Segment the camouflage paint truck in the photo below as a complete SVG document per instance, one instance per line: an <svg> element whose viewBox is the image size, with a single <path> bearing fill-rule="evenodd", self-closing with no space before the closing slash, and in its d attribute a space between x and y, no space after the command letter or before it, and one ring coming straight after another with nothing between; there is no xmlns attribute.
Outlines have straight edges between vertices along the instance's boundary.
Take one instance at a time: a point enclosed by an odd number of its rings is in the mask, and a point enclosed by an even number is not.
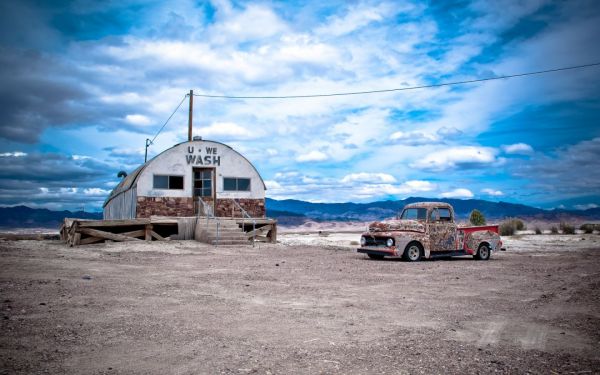
<svg viewBox="0 0 600 375"><path fill-rule="evenodd" d="M486 260L490 258L492 251L502 250L502 242L498 232L498 226L494 225L471 227L457 227L453 208L450 204L438 202L422 202L406 205L400 215L394 220L374 222L369 225L368 232L363 233L361 237L361 247L356 251L367 254L371 259L382 259L386 257L401 257L408 261L418 261L423 258L427 259L441 257L472 255L475 259Z"/></svg>

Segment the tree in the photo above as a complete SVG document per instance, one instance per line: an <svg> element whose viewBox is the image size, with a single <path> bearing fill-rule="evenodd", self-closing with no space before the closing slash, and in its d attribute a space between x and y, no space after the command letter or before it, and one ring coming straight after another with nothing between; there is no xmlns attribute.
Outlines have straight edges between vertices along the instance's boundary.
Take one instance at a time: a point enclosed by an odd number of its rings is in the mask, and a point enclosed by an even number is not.
<svg viewBox="0 0 600 375"><path fill-rule="evenodd" d="M475 209L470 213L470 215L469 220L472 225L477 226L485 225L486 224L486 220L484 216L479 210Z"/></svg>

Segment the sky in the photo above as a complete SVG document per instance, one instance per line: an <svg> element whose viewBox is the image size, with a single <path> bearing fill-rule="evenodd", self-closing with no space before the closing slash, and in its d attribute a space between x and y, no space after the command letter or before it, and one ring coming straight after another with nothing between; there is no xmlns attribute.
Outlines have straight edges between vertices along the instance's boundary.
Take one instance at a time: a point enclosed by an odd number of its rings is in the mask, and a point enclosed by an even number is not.
<svg viewBox="0 0 600 375"><path fill-rule="evenodd" d="M184 102L148 151L151 157L187 138L187 93L241 96L274 96L320 94L389 89L493 77L600 62L600 7L597 1L502 1L136 1L57 1L9 0L0 3L0 205L100 211L121 170L130 172L143 162L145 138L153 138L179 103ZM587 209L600 206L600 67L596 67L478 83L364 95L293 99L236 99L194 98L194 135L231 145L254 164L267 184L267 198L300 199L315 202L364 202L411 197L468 198L519 203L545 208Z"/></svg>

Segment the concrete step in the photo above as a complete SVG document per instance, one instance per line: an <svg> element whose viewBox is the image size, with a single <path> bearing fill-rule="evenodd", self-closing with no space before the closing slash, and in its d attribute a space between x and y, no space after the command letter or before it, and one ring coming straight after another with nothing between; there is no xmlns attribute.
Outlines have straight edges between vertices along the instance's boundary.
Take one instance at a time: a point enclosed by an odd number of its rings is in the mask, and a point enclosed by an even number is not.
<svg viewBox="0 0 600 375"><path fill-rule="evenodd" d="M238 239L243 240L248 240L246 236L242 234L238 234L224 235L219 234L219 236L213 233L211 233L207 235L207 238L210 240L216 239L218 237L219 239L236 240Z"/></svg>

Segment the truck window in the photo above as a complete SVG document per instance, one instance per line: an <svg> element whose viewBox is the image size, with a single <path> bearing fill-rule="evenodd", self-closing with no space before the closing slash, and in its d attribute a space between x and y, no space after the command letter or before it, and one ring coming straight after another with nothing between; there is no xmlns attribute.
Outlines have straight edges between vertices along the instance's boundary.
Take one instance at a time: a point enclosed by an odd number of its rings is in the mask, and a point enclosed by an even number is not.
<svg viewBox="0 0 600 375"><path fill-rule="evenodd" d="M425 208L407 208L409 209L404 209L401 216L401 219L414 220L426 220L427 214L427 209Z"/></svg>
<svg viewBox="0 0 600 375"><path fill-rule="evenodd" d="M434 208L431 213L430 216L430 221L433 222L437 221L446 222L451 222L452 220L451 214L449 209L447 208Z"/></svg>

